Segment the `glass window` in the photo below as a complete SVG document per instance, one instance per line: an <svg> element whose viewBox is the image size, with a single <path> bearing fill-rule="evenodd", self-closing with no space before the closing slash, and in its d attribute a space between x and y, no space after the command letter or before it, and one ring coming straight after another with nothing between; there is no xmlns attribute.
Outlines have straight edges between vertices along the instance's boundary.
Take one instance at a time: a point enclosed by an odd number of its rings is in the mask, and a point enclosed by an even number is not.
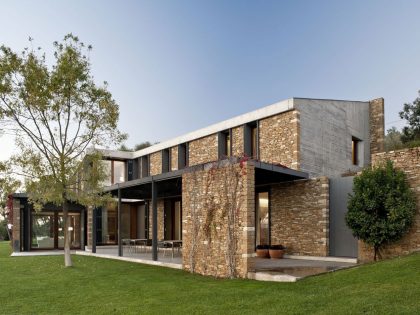
<svg viewBox="0 0 420 315"><path fill-rule="evenodd" d="M359 165L359 150L360 140L356 138L353 137L352 140L352 164L355 165Z"/></svg>
<svg viewBox="0 0 420 315"><path fill-rule="evenodd" d="M257 194L257 212L256 225L257 223L256 230L256 245L269 245L269 196L268 192L261 192Z"/></svg>
<svg viewBox="0 0 420 315"><path fill-rule="evenodd" d="M31 247L33 248L46 249L50 249L54 248L54 213L49 213L35 214L34 212L32 219L32 240Z"/></svg>
<svg viewBox="0 0 420 315"><path fill-rule="evenodd" d="M78 213L72 213L68 215L69 225L69 229L68 229L70 240L70 247L73 248L80 248L81 246L81 242L80 237L81 233L80 222L80 214ZM64 220L62 215L60 214L58 217L58 247L60 248L64 248Z"/></svg>
<svg viewBox="0 0 420 315"><path fill-rule="evenodd" d="M257 155L257 128L258 127L254 126L252 127L251 128L251 150L252 158L254 159L258 158Z"/></svg>
<svg viewBox="0 0 420 315"><path fill-rule="evenodd" d="M106 177L104 181L102 183L103 186L108 186L112 185L112 181L111 174L112 167L111 165L112 161L110 160L102 160L101 162L103 166L104 171L106 175Z"/></svg>
<svg viewBox="0 0 420 315"><path fill-rule="evenodd" d="M113 184L120 183L125 181L125 162L121 161L113 161Z"/></svg>
<svg viewBox="0 0 420 315"><path fill-rule="evenodd" d="M228 133L230 132L226 133L225 142L226 154L229 158L231 155L231 144L230 133Z"/></svg>

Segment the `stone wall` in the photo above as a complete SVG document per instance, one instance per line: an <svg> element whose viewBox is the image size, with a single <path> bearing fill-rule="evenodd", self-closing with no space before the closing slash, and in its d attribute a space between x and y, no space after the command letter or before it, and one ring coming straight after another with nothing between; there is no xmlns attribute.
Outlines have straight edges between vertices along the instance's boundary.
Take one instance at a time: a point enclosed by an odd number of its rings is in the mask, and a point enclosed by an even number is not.
<svg viewBox="0 0 420 315"><path fill-rule="evenodd" d="M272 186L270 194L271 200L271 244L281 244L287 247L287 253L295 255L328 256L329 220L329 182L327 177L319 177L321 178L282 183Z"/></svg>
<svg viewBox="0 0 420 315"><path fill-rule="evenodd" d="M161 174L162 172L162 155L161 151L159 151L150 154L150 174L151 176Z"/></svg>
<svg viewBox="0 0 420 315"><path fill-rule="evenodd" d="M378 98L369 102L369 111L370 133L370 153L375 154L384 151L384 139L385 135L384 124L384 98Z"/></svg>
<svg viewBox="0 0 420 315"><path fill-rule="evenodd" d="M218 159L218 147L217 134L212 135L189 142L189 166L215 161Z"/></svg>
<svg viewBox="0 0 420 315"><path fill-rule="evenodd" d="M299 151L300 147L299 140L299 111L290 111L263 119L259 123L259 159L264 162L271 163L278 163L290 168L299 170Z"/></svg>
<svg viewBox="0 0 420 315"><path fill-rule="evenodd" d="M243 125L238 127L232 128L232 155L235 156L240 157L244 155L244 129Z"/></svg>
<svg viewBox="0 0 420 315"><path fill-rule="evenodd" d="M170 155L171 153L170 160L171 165L170 167L170 171L173 171L178 170L178 146L177 146L170 148Z"/></svg>
<svg viewBox="0 0 420 315"><path fill-rule="evenodd" d="M233 265L235 277L247 277L248 272L253 270L253 262L251 258L254 252L255 214L254 167L245 163L242 169L239 164L220 166L221 161L218 167L210 169L183 174L183 197L182 201L183 211L183 268L200 274L218 277L229 277L228 235L232 235L237 245L235 253L233 257L235 261ZM228 233L228 210L230 206L238 210L229 213L236 213L233 233ZM236 194L232 192L235 184L240 184Z"/></svg>
<svg viewBox="0 0 420 315"><path fill-rule="evenodd" d="M14 198L13 201L13 210L12 208L13 214L13 220L12 225L13 223L12 232L12 244L13 250L14 252L18 252L20 251L21 241L20 237L21 221L20 201L19 200Z"/></svg>
<svg viewBox="0 0 420 315"><path fill-rule="evenodd" d="M387 258L405 254L418 250L420 250L420 147L416 147L418 148L406 149L384 153L372 154L372 164L377 165L384 162L388 159L392 160L394 162L394 166L404 171L407 177L408 183L415 195L417 204L417 210L413 224L408 233L400 240L390 245L385 246L380 252L382 258ZM373 249L362 242L359 241L359 247L358 258L362 261L369 261L373 259Z"/></svg>
<svg viewBox="0 0 420 315"><path fill-rule="evenodd" d="M91 206L87 208L87 245L90 249L92 246L92 231L93 207L92 208Z"/></svg>
<svg viewBox="0 0 420 315"><path fill-rule="evenodd" d="M157 236L158 240L163 240L164 238L164 199L161 199L157 200L157 216L158 214L157 223ZM153 231L152 232L153 226L153 217L152 204L150 200L149 219L149 238L152 239Z"/></svg>

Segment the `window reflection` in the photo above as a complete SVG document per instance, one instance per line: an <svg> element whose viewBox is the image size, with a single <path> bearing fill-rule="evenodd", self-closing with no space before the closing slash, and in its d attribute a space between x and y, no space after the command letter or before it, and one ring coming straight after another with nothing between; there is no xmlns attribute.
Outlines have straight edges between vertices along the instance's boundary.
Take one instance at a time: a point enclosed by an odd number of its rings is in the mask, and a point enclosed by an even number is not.
<svg viewBox="0 0 420 315"><path fill-rule="evenodd" d="M113 161L113 171L114 169L113 178L113 184L120 183L125 181L125 162L121 161Z"/></svg>
<svg viewBox="0 0 420 315"><path fill-rule="evenodd" d="M256 221L257 225L256 234L256 245L269 245L269 196L268 192L259 192L257 198L257 216Z"/></svg>

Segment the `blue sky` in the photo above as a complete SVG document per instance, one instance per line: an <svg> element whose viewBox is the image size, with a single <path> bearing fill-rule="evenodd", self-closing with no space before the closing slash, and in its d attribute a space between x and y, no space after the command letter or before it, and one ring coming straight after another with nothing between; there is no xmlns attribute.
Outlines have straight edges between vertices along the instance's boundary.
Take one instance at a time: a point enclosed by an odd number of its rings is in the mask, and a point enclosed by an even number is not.
<svg viewBox="0 0 420 315"><path fill-rule="evenodd" d="M27 45L28 35L35 39L35 45L43 47L51 58L52 42L61 39L67 33L72 32L94 47L91 57L94 75L97 81L108 81L110 89L120 106L120 129L130 135L127 144L131 146L142 141L162 141L257 108L291 97L327 98L361 100L384 97L386 106L386 128L404 126L397 116L404 103L413 101L420 86L420 1L171 1L1 1L0 42L18 51ZM2 136L0 140L0 159L10 154L11 140Z"/></svg>

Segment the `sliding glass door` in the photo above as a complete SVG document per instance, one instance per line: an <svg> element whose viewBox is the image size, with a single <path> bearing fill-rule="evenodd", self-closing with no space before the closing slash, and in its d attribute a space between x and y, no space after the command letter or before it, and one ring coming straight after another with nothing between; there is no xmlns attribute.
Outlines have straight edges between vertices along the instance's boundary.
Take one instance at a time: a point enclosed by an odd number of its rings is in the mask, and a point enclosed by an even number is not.
<svg viewBox="0 0 420 315"><path fill-rule="evenodd" d="M270 241L270 231L269 226L270 222L269 201L269 192L259 192L256 196L256 245L269 245Z"/></svg>
<svg viewBox="0 0 420 315"><path fill-rule="evenodd" d="M60 249L64 248L64 222L62 213L54 212L39 212L41 213L32 212L31 233L32 234L31 249ZM69 229L68 229L70 240L70 244L71 248L81 248L81 217L80 213L69 213Z"/></svg>

